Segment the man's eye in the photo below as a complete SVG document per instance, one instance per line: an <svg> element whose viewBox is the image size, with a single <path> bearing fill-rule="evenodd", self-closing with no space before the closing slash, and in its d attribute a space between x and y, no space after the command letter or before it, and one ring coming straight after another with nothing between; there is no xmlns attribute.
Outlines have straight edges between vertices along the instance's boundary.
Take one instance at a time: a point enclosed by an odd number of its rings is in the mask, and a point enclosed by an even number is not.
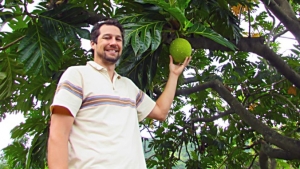
<svg viewBox="0 0 300 169"><path fill-rule="evenodd" d="M115 39L118 41L122 41L122 39Z"/></svg>

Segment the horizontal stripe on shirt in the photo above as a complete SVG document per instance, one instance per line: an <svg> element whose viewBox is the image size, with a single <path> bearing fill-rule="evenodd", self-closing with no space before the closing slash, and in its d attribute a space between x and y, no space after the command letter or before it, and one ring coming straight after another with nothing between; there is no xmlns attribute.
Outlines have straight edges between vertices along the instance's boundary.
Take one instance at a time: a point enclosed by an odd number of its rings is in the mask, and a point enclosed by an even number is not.
<svg viewBox="0 0 300 169"><path fill-rule="evenodd" d="M57 88L56 93L60 91L62 89L64 89L70 92L81 99L83 99L83 95L82 88L73 84L72 83L68 81L63 81L65 82L60 83Z"/></svg>
<svg viewBox="0 0 300 169"><path fill-rule="evenodd" d="M142 101L143 101L144 97L144 92L142 92L141 89L136 98L136 106L137 108Z"/></svg>
<svg viewBox="0 0 300 169"><path fill-rule="evenodd" d="M102 105L113 105L123 107L129 107L136 108L142 101L144 97L144 93L140 91L136 98L137 100L135 101L128 98L123 98L114 96L104 95L99 95L88 97L85 99L83 101L82 105L80 109Z"/></svg>

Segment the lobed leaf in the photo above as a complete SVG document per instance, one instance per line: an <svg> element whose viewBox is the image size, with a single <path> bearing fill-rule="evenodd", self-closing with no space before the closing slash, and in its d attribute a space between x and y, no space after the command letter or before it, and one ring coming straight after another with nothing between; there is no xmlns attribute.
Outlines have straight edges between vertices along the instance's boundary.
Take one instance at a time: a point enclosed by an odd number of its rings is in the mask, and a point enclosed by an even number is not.
<svg viewBox="0 0 300 169"><path fill-rule="evenodd" d="M29 25L27 34L26 35L24 39L22 39L21 43L19 46L18 50L20 53L19 60L24 64L24 68L25 72L30 72L34 76L42 72L43 75L47 75L50 68L49 66L50 64L52 69L57 70L59 67L60 63L60 59L59 59L62 55L61 49L59 47L56 41L50 36L42 29L35 24L36 25Z"/></svg>
<svg viewBox="0 0 300 169"><path fill-rule="evenodd" d="M69 0L68 4L69 3L71 3L76 4L76 5L88 10L89 11L97 12L97 14L102 15L104 17L111 17L113 14L114 10L112 2L109 0L94 1L90 0Z"/></svg>
<svg viewBox="0 0 300 169"><path fill-rule="evenodd" d="M178 20L181 26L181 28L185 30L186 29L191 26L192 26L192 24L186 17L184 11L183 7L184 8L188 2L182 3L183 1L180 2L181 7L173 6L172 6L168 3L162 0L158 1L154 0L144 0L144 2L154 4L160 7L166 11L170 13L169 14Z"/></svg>
<svg viewBox="0 0 300 169"><path fill-rule="evenodd" d="M131 55L131 54L133 50L129 45L124 51L123 55L121 58L120 63L117 68L119 73L125 76L130 78L140 88L143 90L148 89L152 88L150 86L156 73L157 67L158 58L161 50L158 48L156 51L152 52L149 50L137 56Z"/></svg>
<svg viewBox="0 0 300 169"><path fill-rule="evenodd" d="M89 31L82 28L88 26L85 22L85 21L88 17L89 16L85 13L83 8L70 5L69 5L61 9L60 9L48 11L41 13L39 17L40 17L39 21L42 25L43 28L46 33L52 36L56 40L61 40L66 43L70 42L71 41L77 41L79 40L78 36L85 39L89 39Z"/></svg>
<svg viewBox="0 0 300 169"><path fill-rule="evenodd" d="M197 34L208 38L220 44L233 50L237 49L236 48L234 44L233 44L229 41L211 29L199 23L195 23L189 30L187 30L188 33L193 34Z"/></svg>
<svg viewBox="0 0 300 169"><path fill-rule="evenodd" d="M156 50L160 44L161 42L161 33L164 22L160 21L154 21L152 22L148 22L130 23L124 24L125 32L125 45L123 46L127 46L129 43L132 47L135 55L138 55L143 53L150 48L152 52Z"/></svg>
<svg viewBox="0 0 300 169"><path fill-rule="evenodd" d="M4 99L12 95L15 90L22 80L19 77L23 75L23 65L16 61L17 54L7 53L0 53L0 70L2 75L3 75L0 80L0 100Z"/></svg>
<svg viewBox="0 0 300 169"><path fill-rule="evenodd" d="M7 76L5 72L0 72L0 80L2 80L6 78Z"/></svg>
<svg viewBox="0 0 300 169"><path fill-rule="evenodd" d="M179 7L181 10L185 10L188 6L191 0L177 0L177 3Z"/></svg>

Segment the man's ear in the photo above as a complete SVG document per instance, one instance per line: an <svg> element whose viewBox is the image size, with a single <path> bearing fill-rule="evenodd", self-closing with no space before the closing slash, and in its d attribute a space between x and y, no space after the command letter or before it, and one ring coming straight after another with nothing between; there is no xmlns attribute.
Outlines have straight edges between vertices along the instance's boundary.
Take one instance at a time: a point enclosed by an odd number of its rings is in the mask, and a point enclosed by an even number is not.
<svg viewBox="0 0 300 169"><path fill-rule="evenodd" d="M93 41L90 41L91 48L94 49L96 47L93 47L97 44Z"/></svg>

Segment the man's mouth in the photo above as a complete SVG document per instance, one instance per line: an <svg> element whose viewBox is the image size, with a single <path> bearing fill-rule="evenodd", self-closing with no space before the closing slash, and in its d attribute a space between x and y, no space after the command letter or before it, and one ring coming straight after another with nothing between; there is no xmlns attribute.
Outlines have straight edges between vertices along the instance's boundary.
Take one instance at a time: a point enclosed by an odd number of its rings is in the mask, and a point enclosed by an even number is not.
<svg viewBox="0 0 300 169"><path fill-rule="evenodd" d="M118 53L119 51L120 50L111 49L109 50L105 50L105 51L113 54L114 53Z"/></svg>

